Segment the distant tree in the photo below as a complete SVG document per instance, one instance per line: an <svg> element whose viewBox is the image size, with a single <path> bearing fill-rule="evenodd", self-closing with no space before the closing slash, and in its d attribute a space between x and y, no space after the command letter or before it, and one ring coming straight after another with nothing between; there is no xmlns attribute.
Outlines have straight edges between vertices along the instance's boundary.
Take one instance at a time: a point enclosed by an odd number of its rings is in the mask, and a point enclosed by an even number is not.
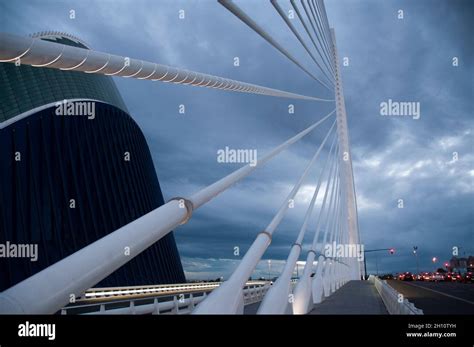
<svg viewBox="0 0 474 347"><path fill-rule="evenodd" d="M446 273L446 270L442 268L438 268L437 271L437 272L442 273Z"/></svg>

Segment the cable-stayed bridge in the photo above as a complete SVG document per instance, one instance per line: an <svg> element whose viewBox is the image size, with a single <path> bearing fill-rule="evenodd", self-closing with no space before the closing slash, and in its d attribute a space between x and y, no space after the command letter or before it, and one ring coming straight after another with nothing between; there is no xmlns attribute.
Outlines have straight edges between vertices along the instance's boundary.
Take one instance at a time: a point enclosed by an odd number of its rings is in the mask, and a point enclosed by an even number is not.
<svg viewBox="0 0 474 347"><path fill-rule="evenodd" d="M45 269L0 293L0 312L24 314L71 312L72 306L80 313L161 313L231 314L249 312L268 314L345 313L361 313L354 304L360 294L367 300L364 308L373 307L373 313L418 312L404 300L390 307L397 299L397 293L376 278L366 282L358 248L361 244L358 226L356 197L354 184L348 126L335 30L330 28L323 0L290 0L291 6L304 31L299 32L276 0L269 1L281 18L283 27L290 31L314 63L313 69L307 68L235 3L227 0L218 0L221 5L271 45L327 91L327 95L305 95L147 61L5 33L0 34L0 62L18 63L35 67L165 82L237 92L334 104L334 109L260 158L255 165L246 165L208 186L189 196L179 196ZM116 288L92 288L99 282L182 224L192 223L192 213L265 164L319 127L328 127L326 134L288 195L282 198L281 205L268 225L257 234L254 241L229 279L219 284L189 284ZM273 236L288 210L290 201L295 197L315 164L321 168L313 195L299 229L283 269L274 283L248 281L271 242ZM292 273L300 256L306 258L303 273L296 282L292 280ZM341 252L325 253L325 245L341 245ZM105 303L111 299L118 300L125 304L108 309ZM310 250L303 252L302 244L305 237L312 239ZM84 305L69 306L72 297L82 299ZM315 217L318 221L315 230L308 230L310 219ZM329 304L333 301L344 302L345 311L341 312L337 305ZM124 258L123 250L126 246L132 253ZM325 160L320 159L324 149L329 153ZM315 206L318 198L323 200L319 209ZM167 296L173 300L159 300Z"/></svg>

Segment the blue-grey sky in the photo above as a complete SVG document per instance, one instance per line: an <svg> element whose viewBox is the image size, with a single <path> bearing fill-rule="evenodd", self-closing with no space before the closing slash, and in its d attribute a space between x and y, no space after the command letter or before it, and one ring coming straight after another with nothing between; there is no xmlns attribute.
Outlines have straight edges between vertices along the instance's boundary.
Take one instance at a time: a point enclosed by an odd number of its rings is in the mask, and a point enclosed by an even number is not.
<svg viewBox="0 0 474 347"><path fill-rule="evenodd" d="M415 244L419 250L420 270L433 270L432 257L438 257L438 266L450 258L453 245L460 247L461 254L474 254L474 212L473 71L473 2L468 0L326 0L330 25L335 28L340 58L349 57L349 65L341 67L348 119L358 205L360 233L366 249L395 247L396 255L378 254L378 267L381 272L416 271L416 262L411 250ZM308 95L332 98L332 93L321 87L216 1L143 1L104 1L24 0L0 3L0 30L24 35L43 30L64 31L80 37L96 50L170 65ZM283 99L132 79L114 78L129 110L147 138L165 199L192 194L238 168L239 164L218 164L216 152L224 147L257 149L261 155L322 117L335 107L332 103ZM189 279L228 276L259 232L266 226L297 180L328 129L327 123L242 181L197 211L190 222L176 230L175 235L186 273ZM295 199L296 204L280 225L264 258L273 260L273 276L278 271L296 237L316 183L316 175L325 158L324 154ZM290 32L269 1L236 0L238 5L313 72L318 73L316 66ZM380 116L380 103L388 100L420 102L421 118ZM303 249L308 249L316 221L313 217ZM259 265L256 275L268 274L266 261ZM368 270L375 271L375 256L369 255ZM298 20L292 22L310 44ZM279 0L284 11L290 10L289 1ZM179 104L186 105L186 114L178 114ZM288 114L289 103L295 104L295 114ZM397 208L398 199L404 199L404 209ZM234 67L234 57L240 57L240 67ZM185 19L179 19L179 10L185 10ZM234 247L240 247L240 256L234 256ZM453 67L453 57L457 57L460 65ZM75 19L70 19L70 9L75 10ZM397 19L400 8L405 18ZM458 152L458 160L453 160L453 152Z"/></svg>

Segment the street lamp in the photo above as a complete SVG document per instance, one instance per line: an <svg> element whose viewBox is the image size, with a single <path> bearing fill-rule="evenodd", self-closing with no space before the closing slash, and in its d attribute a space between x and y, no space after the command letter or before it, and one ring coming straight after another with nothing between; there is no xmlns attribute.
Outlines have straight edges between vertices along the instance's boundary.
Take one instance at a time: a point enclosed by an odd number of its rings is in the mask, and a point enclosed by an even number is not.
<svg viewBox="0 0 474 347"><path fill-rule="evenodd" d="M432 259L433 263L436 263L437 259L437 257L433 257Z"/></svg>
<svg viewBox="0 0 474 347"><path fill-rule="evenodd" d="M387 251L387 249L392 256L396 250L393 248L381 248L383 249L378 249L364 250L364 271L366 279L368 278L367 274L366 257L366 253L372 252ZM376 270L378 276L378 260L377 253L375 254L376 260Z"/></svg>

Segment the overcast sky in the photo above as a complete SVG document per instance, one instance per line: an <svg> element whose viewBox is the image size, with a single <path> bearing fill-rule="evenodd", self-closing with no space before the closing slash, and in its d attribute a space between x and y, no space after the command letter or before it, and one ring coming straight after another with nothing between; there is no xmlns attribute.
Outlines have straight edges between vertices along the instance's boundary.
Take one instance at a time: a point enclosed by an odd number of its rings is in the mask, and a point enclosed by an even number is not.
<svg viewBox="0 0 474 347"><path fill-rule="evenodd" d="M366 249L395 247L395 256L384 252L378 255L379 272L415 271L417 266L411 248L418 245L420 270L433 270L432 257L438 257L438 266L450 259L452 246L461 247L460 254L474 254L474 202L473 81L473 2L468 0L387 0L326 0L330 25L335 28L340 57L349 57L349 66L341 67L346 104L359 213L360 234ZM333 94L316 83L216 1L65 1L39 0L0 3L1 30L25 35L44 30L64 31L80 37L96 50L170 65L312 96L331 98ZM217 163L216 151L223 148L257 149L260 156L324 116L334 108L334 104L276 98L132 79L114 78L132 115L147 138L165 199L192 194L237 169L240 165ZM248 177L195 212L190 222L176 230L175 235L187 277L191 279L228 276L257 235L269 222L297 180L327 131L328 122ZM263 259L272 259L272 275L276 275L296 238L317 180L317 173L325 159L324 153L296 198L295 204L278 228ZM237 0L237 4L310 70L319 73L315 65L268 1ZM421 118L380 116L380 103L388 100L420 102ZM305 239L304 252L308 249L316 221L313 217ZM376 270L376 260L373 253L367 258L369 272ZM259 265L256 276L269 274L266 261ZM310 44L297 18L292 22ZM279 0L284 11L290 10L289 1ZM177 111L181 103L187 108L184 116ZM295 114L288 114L289 103L295 105ZM398 199L404 199L404 209L397 208ZM240 67L234 67L234 57L240 57ZM403 9L404 19L398 19L398 9ZM179 10L185 10L185 19L179 19ZM240 247L240 256L234 256L234 247ZM75 10L75 19L69 19L70 9ZM453 57L457 57L460 65L453 67ZM458 152L458 160L453 160L453 152Z"/></svg>

